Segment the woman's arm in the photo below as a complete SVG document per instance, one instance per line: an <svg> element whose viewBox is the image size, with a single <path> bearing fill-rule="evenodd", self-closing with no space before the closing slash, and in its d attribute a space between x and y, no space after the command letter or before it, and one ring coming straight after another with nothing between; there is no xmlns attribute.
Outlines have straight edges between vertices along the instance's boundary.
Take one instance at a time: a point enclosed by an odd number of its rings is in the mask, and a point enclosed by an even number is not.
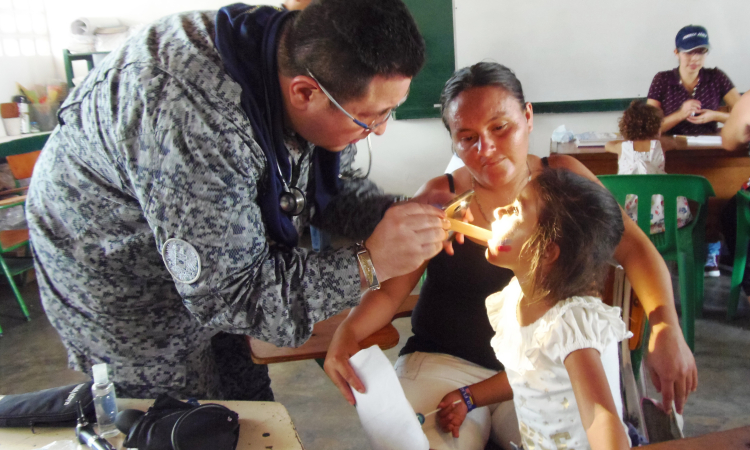
<svg viewBox="0 0 750 450"><path fill-rule="evenodd" d="M729 118L722 129L721 134L723 147L728 150L734 150L750 142L750 93L745 93L733 107Z"/></svg>
<svg viewBox="0 0 750 450"><path fill-rule="evenodd" d="M646 360L655 387L662 395L664 405L671 405L674 399L676 410L681 413L689 394L697 389L698 377L694 357L683 337L675 308L670 274L663 259L646 235L639 228L623 211L625 231L615 253L615 258L623 267L648 316L651 332L648 348L649 353ZM582 163L567 155L554 155L549 158L550 166L565 168L601 184L598 180Z"/></svg>
<svg viewBox="0 0 750 450"><path fill-rule="evenodd" d="M694 114L697 114L700 110L701 105L699 101L694 99L686 100L682 105L681 108L669 115L664 117L660 130L663 133L671 129L679 123L689 118ZM650 98L647 100L647 104L662 110L661 102Z"/></svg>
<svg viewBox="0 0 750 450"><path fill-rule="evenodd" d="M593 450L617 449L625 450L630 448L629 440L624 429L615 405L607 378L603 368L599 352L591 347L571 352L564 361L565 366L569 375L579 410L583 426L586 431L589 443Z"/></svg>
<svg viewBox="0 0 750 450"><path fill-rule="evenodd" d="M349 315L339 326L334 334L327 352L323 369L349 403L355 405L355 400L350 388L364 393L365 387L357 376L349 363L349 358L360 350L359 342L391 322L396 311L413 289L424 271L426 263L421 268L407 275L390 279L383 283L380 289L368 291L363 295L360 305L352 309Z"/></svg>
<svg viewBox="0 0 750 450"><path fill-rule="evenodd" d="M475 405L480 407L513 399L513 393L505 371L502 371L495 375L478 383L468 386ZM468 412L468 408L463 400L463 397L459 390L454 390L445 395L437 407L442 409L438 412L438 421L443 431L452 433L454 438L459 438L459 430Z"/></svg>
<svg viewBox="0 0 750 450"><path fill-rule="evenodd" d="M718 122L725 123L731 114L725 112L719 111L699 109L695 115L687 118L686 121L696 124L701 124L711 122ZM732 88L723 98L724 101L731 110L740 98L737 88Z"/></svg>

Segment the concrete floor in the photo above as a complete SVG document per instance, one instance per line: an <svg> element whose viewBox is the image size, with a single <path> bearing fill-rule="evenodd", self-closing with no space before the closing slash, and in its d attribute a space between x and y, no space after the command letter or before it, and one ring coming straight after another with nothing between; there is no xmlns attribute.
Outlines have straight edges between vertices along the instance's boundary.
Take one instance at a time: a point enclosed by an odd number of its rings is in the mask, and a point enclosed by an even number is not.
<svg viewBox="0 0 750 450"><path fill-rule="evenodd" d="M750 336L750 309L745 301L741 301L739 317L729 323L725 317L725 299L728 293L729 275L723 274L720 278L706 279L706 301L703 318L696 321L696 359L698 363L700 383L698 391L691 396L685 410L685 432L687 436L696 436L711 432L750 425ZM30 323L24 320L8 286L0 285L0 321L4 334L0 341L0 394L22 393L69 384L88 379L86 375L67 369L66 354L56 333L47 320L39 301L36 282L31 282L22 289L32 315ZM314 360L270 365L270 371L275 398L289 410L306 450L369 449L354 408L348 405ZM400 345L386 353L394 362L398 351L410 334L410 324L408 318L394 321L401 336Z"/></svg>

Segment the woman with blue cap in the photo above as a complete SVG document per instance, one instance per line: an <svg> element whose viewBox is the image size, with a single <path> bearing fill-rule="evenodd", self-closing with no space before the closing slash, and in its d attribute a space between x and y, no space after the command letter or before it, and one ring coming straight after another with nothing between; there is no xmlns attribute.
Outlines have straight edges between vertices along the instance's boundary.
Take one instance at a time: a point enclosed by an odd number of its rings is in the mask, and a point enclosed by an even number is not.
<svg viewBox="0 0 750 450"><path fill-rule="evenodd" d="M665 115L661 129L662 133L685 135L704 135L717 133L717 122L725 122L730 114L717 110L722 100L731 108L740 98L739 92L724 72L717 68L704 68L704 62L710 48L707 30L703 26L689 25L684 27L677 33L674 51L679 61L679 67L672 70L656 73L649 90L647 103L661 109Z"/></svg>

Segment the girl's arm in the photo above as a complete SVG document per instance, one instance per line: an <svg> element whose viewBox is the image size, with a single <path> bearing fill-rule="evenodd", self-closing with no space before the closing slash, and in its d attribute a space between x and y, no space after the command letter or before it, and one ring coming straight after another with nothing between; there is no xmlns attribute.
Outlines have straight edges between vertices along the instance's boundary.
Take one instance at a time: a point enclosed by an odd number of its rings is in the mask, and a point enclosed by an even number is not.
<svg viewBox="0 0 750 450"><path fill-rule="evenodd" d="M508 380L506 372L502 371L497 374L487 379L475 384L468 386L470 392L476 406L481 407L500 402L511 400L514 396ZM464 401L463 397L459 390L454 390L445 395L437 407L442 409L438 414L438 421L443 431L452 433L454 438L459 438L459 430L468 412L468 408Z"/></svg>
<svg viewBox="0 0 750 450"><path fill-rule="evenodd" d="M625 450L630 448L629 440L625 432L614 402L608 381L606 377L599 352L593 347L574 351L569 354L564 362L572 384L583 426L586 431L589 443L593 450L616 449Z"/></svg>
<svg viewBox="0 0 750 450"><path fill-rule="evenodd" d="M728 150L734 150L750 141L750 94L746 93L740 99L736 105L732 109L730 116L721 131L722 141L723 147Z"/></svg>
<svg viewBox="0 0 750 450"><path fill-rule="evenodd" d="M606 143L604 148L606 152L613 153L618 155L618 158L621 154L621 148L622 141L620 140L614 140Z"/></svg>
<svg viewBox="0 0 750 450"><path fill-rule="evenodd" d="M358 343L392 321L394 314L416 285L426 266L425 263L420 269L404 276L393 278L384 282L379 290L372 290L365 293L362 298L360 305L352 309L349 315L339 326L334 334L327 352L324 364L324 370L352 406L356 403L351 390L353 388L360 392L365 392L364 386L357 376L349 363L349 359L361 349Z"/></svg>
<svg viewBox="0 0 750 450"><path fill-rule="evenodd" d="M623 211L625 231L614 256L623 267L648 316L651 331L646 362L649 367L653 384L662 395L664 405L671 405L674 399L677 412L681 413L689 394L697 389L698 377L694 357L683 337L675 308L670 274L662 257L647 237ZM601 184L598 180L582 163L567 155L552 155L549 159L550 167L565 168Z"/></svg>

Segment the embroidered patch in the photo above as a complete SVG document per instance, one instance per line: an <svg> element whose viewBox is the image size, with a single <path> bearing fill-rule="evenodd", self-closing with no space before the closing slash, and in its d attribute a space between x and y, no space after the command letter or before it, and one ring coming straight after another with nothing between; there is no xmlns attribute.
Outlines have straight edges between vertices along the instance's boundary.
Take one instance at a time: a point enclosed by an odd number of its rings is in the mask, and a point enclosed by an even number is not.
<svg viewBox="0 0 750 450"><path fill-rule="evenodd" d="M196 249L189 243L181 239L171 238L164 243L162 249L162 256L165 264L170 273L177 281L188 284L197 281L201 271L200 257Z"/></svg>

